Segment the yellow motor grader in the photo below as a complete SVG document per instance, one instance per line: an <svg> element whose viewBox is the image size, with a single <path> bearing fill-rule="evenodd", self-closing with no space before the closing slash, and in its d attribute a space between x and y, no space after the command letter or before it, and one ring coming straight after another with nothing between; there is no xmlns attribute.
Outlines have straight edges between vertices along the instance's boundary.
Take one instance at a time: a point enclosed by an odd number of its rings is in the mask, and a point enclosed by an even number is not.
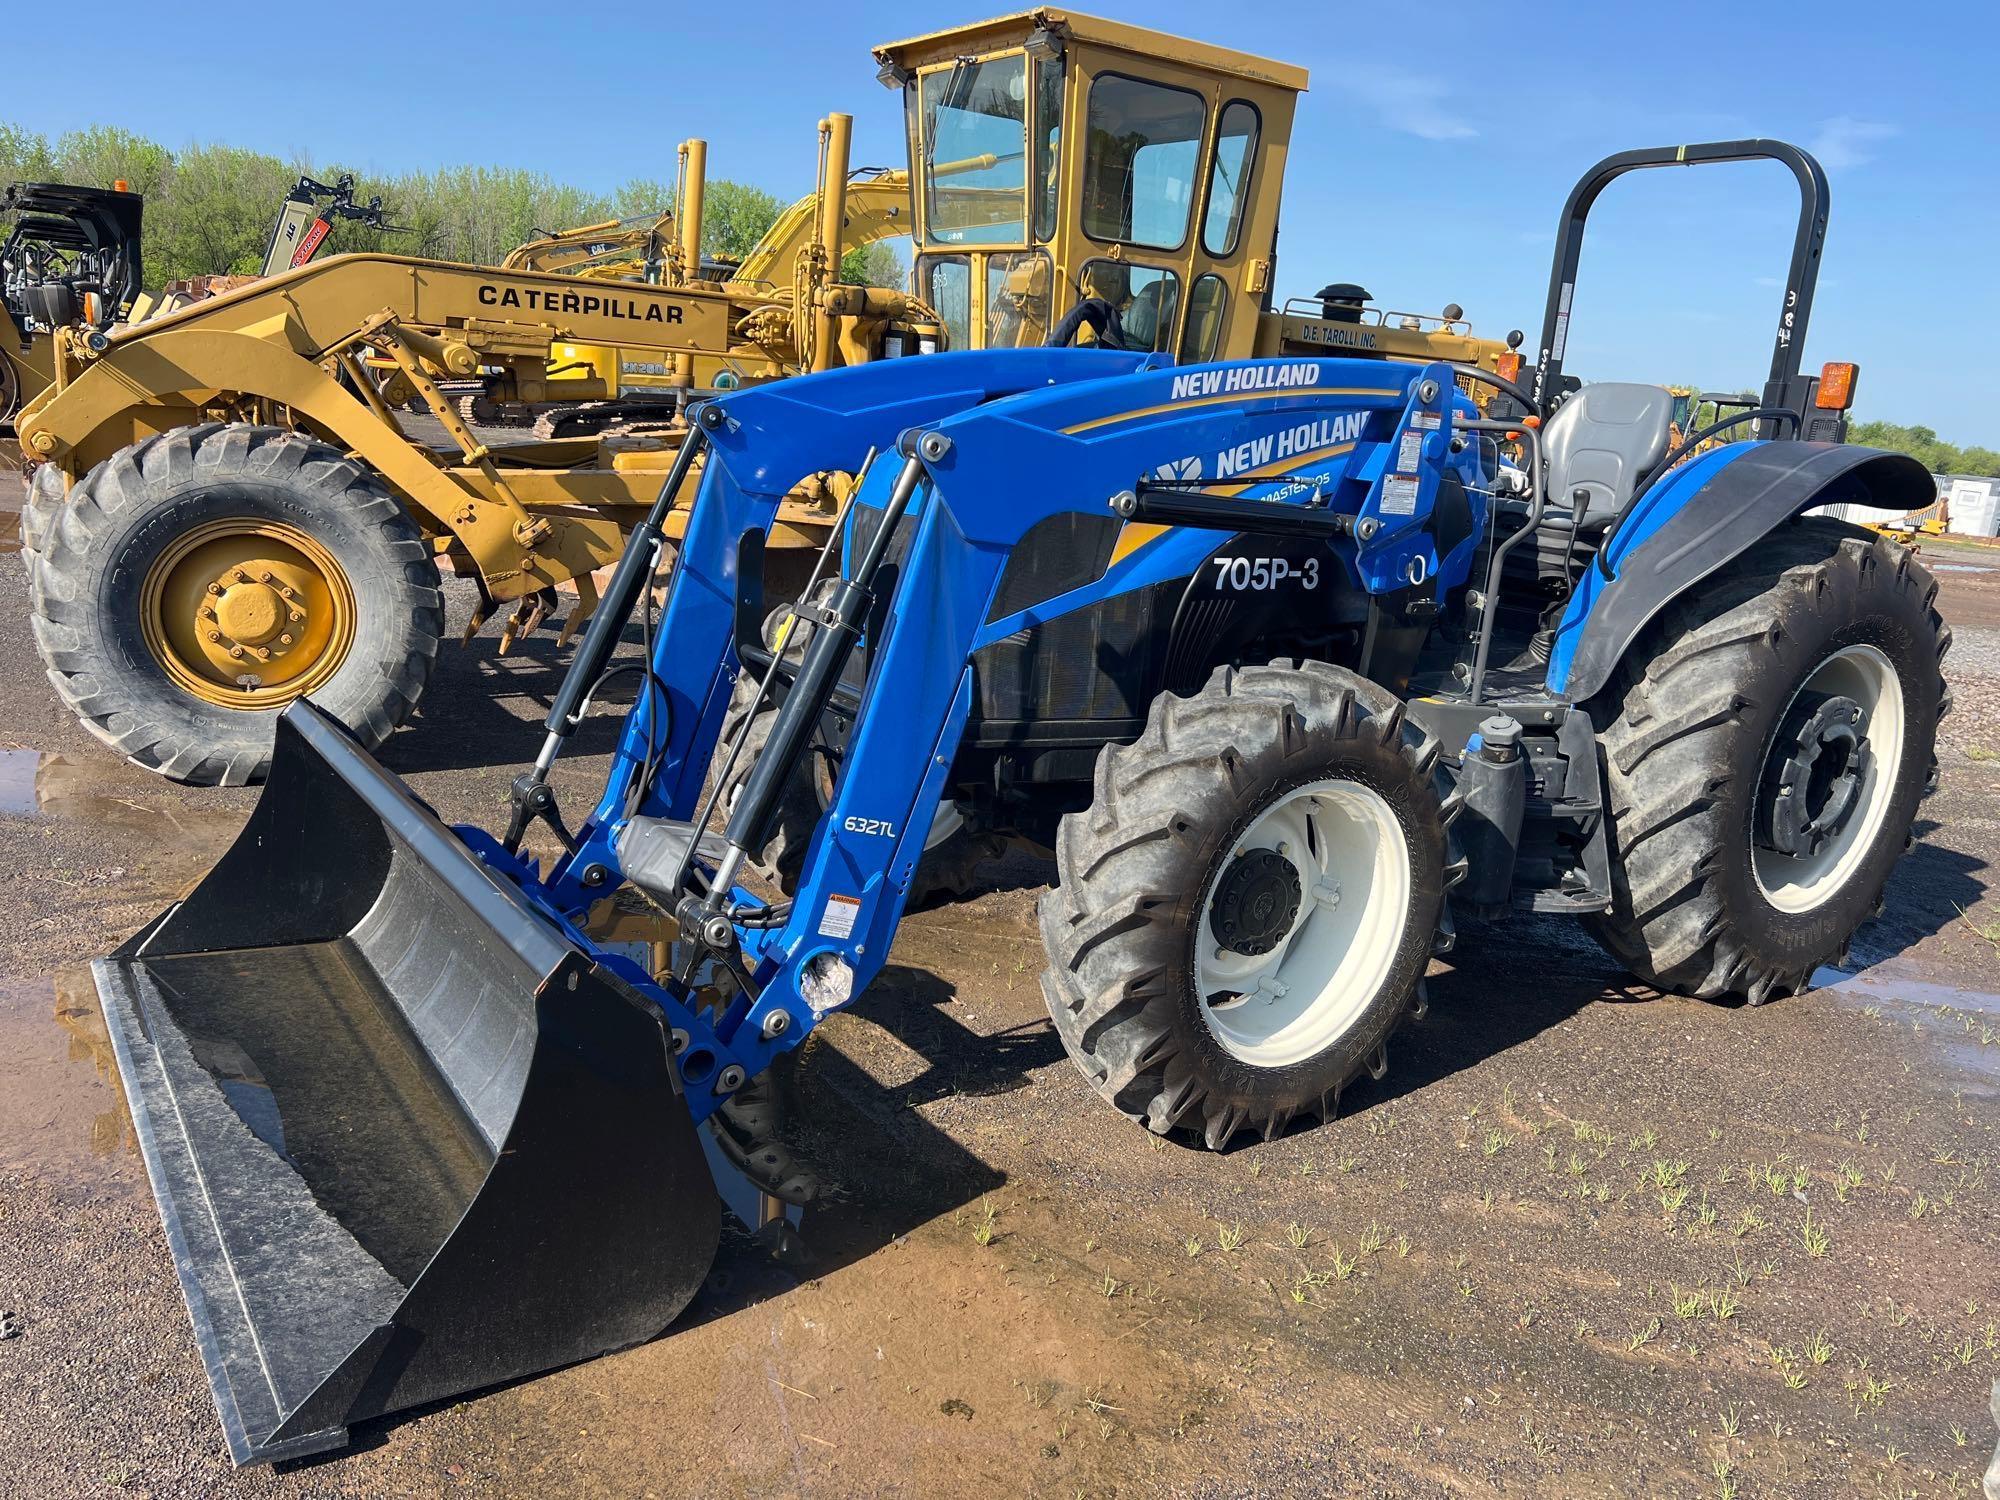
<svg viewBox="0 0 2000 1500"><path fill-rule="evenodd" d="M446 558L481 590L474 629L498 603L513 604L503 642L545 619L561 583L579 591L571 627L595 605L591 573L611 562L664 483L686 426L493 446L464 423L440 381L479 378L492 401L529 404L599 395L584 382L557 388L569 349L647 352L691 395L702 372L726 368L739 385L931 350L1090 342L1202 360L1297 351L1459 360L1511 375L1517 341L1474 340L1457 315L1431 323L1369 312L1351 286L1279 310L1272 295L1279 194L1302 68L1066 11L1040 9L877 48L880 80L905 96L913 294L836 281L849 207L848 116L822 121L820 178L807 239L792 235L790 287L686 279L673 285L365 254L336 256L119 332L59 331L53 382L17 419L24 455L39 466L24 518L36 641L57 690L91 731L136 762L186 782L237 783L263 775L280 708L307 694L371 748L417 703L445 629L437 564ZM766 553L766 593L785 594L785 569L828 534L855 473L812 475L786 499ZM441 423L449 445L438 449L405 428L394 406L406 390ZM699 266L699 187L679 214L683 269ZM367 361L395 365L379 382Z"/></svg>

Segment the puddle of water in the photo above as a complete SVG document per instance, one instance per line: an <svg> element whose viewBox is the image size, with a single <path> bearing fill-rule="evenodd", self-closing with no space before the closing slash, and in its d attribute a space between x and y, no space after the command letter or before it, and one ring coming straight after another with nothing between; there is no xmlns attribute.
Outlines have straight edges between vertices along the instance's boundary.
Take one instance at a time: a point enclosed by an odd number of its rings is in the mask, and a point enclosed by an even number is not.
<svg viewBox="0 0 2000 1500"><path fill-rule="evenodd" d="M35 774L43 752L27 749L0 749L0 813L26 814L36 812Z"/></svg>
<svg viewBox="0 0 2000 1500"><path fill-rule="evenodd" d="M187 832L221 825L226 813L177 805L176 793L164 783L141 777L115 762L26 748L0 750L0 814L64 819L142 831L157 837L164 830Z"/></svg>
<svg viewBox="0 0 2000 1500"><path fill-rule="evenodd" d="M1883 1003L1906 1009L1927 1009L1941 1013L1981 1016L2000 1028L2000 995L1917 979L1888 963L1856 972L1826 965L1814 973L1811 987L1862 998L1865 1003Z"/></svg>
<svg viewBox="0 0 2000 1500"><path fill-rule="evenodd" d="M1918 979L1899 966L1886 963L1856 972L1831 966L1821 967L1813 976L1812 987L1874 1011L1891 1012L1921 1030L1914 1033L1936 1046L1950 1063L1984 1081L1976 1091L1982 1097L2000 1097L2000 994Z"/></svg>
<svg viewBox="0 0 2000 1500"><path fill-rule="evenodd" d="M1980 565L1945 563L1933 563L1927 565L1931 572L1986 573L1996 571L1993 567Z"/></svg>
<svg viewBox="0 0 2000 1500"><path fill-rule="evenodd" d="M144 1173L108 1034L88 970L79 968L32 980L0 980L0 1170L32 1176L81 1190L135 1193L144 1190Z"/></svg>

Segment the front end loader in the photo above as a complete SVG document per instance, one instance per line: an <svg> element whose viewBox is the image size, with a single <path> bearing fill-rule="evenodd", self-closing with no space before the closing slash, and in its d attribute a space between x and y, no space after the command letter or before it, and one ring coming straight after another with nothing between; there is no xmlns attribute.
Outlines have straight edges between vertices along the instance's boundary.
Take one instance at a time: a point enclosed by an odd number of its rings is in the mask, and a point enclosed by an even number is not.
<svg viewBox="0 0 2000 1500"><path fill-rule="evenodd" d="M241 1463L336 1445L352 1423L650 1337L693 1296L716 1242L718 1178L702 1165L702 1131L760 1189L780 1191L777 1125L746 1141L743 1102L775 1062L872 982L941 842L968 828L1052 847L1058 880L1040 904L1050 1021L1091 1089L1146 1129L1222 1147L1333 1113L1350 1081L1386 1070L1393 1033L1426 1011L1425 970L1474 917L1492 942L1520 910L1576 916L1621 964L1660 989L1759 1002L1802 988L1875 911L1932 776L1947 643L1932 583L1908 551L1807 511L1849 502L1902 512L1931 479L1909 458L1792 434L1841 414L1797 364L1825 218L1825 177L1797 148L1758 140L1611 157L1572 196L1549 303L1541 380L1555 389L1587 204L1609 180L1640 167L1764 157L1793 168L1803 211L1767 401L1698 458L1669 448L1674 398L1661 387L1588 385L1552 413L1536 391L1466 366L1295 357L1184 364L1149 351L978 351L827 373L707 400L593 616L499 833L446 826L308 700L284 711L270 785L240 840L203 884L95 970L132 1110L232 1454ZM548 776L637 612L652 653L594 806L562 809ZM837 465L861 477L807 589L771 620L761 553L798 479ZM676 493L701 465L665 604L650 589ZM1483 418L1460 380L1493 382L1534 421ZM656 961L628 957L636 923Z"/></svg>

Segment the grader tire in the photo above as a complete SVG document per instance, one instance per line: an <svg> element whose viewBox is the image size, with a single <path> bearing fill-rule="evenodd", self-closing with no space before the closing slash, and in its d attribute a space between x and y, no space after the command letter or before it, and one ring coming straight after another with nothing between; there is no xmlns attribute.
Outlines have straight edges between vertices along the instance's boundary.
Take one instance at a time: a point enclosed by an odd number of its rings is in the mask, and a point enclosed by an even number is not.
<svg viewBox="0 0 2000 1500"><path fill-rule="evenodd" d="M1700 998L1743 997L1752 1005L1807 987L1817 966L1842 958L1857 927L1877 913L1893 865L1914 843L1911 827L1919 799L1935 781L1935 730L1951 699L1939 668L1952 636L1933 606L1938 586L1910 551L1860 529L1817 517L1788 522L1656 621L1600 704L1613 855L1613 908L1589 925L1611 956L1654 986ZM1865 761L1848 749L1841 700L1863 707ZM1811 821L1814 799L1846 820L1827 819L1816 854L1797 824ZM1795 803L1790 834L1779 835L1773 810L1781 799ZM1873 769L1856 773L1851 796L1843 777L1857 765Z"/></svg>
<svg viewBox="0 0 2000 1500"><path fill-rule="evenodd" d="M63 472L52 465L44 464L37 467L29 480L28 494L23 504L21 527L23 548L32 577L49 526L64 502Z"/></svg>
<svg viewBox="0 0 2000 1500"><path fill-rule="evenodd" d="M135 763L186 784L231 785L260 781L268 767L279 709L302 694L348 727L366 748L377 748L415 706L434 663L444 622L437 569L419 532L377 477L330 447L286 431L243 424L211 424L175 430L127 448L91 471L50 514L37 514L31 589L32 629L52 684L88 730ZM240 637L250 642L239 662L228 655Z"/></svg>
<svg viewBox="0 0 2000 1500"><path fill-rule="evenodd" d="M1139 740L1100 753L1091 807L1062 820L1057 845L1059 884L1041 898L1045 999L1065 1048L1099 1095L1156 1134L1195 1129L1216 1150L1245 1128L1270 1139L1301 1113L1331 1118L1343 1087L1364 1070L1380 1077L1392 1031L1424 1007L1423 977L1431 955L1448 945L1447 889L1464 873L1447 831L1456 807L1442 796L1437 742L1406 721L1401 702L1387 690L1327 663L1219 669L1196 696L1157 698ZM1305 837L1315 870L1349 888L1317 896L1284 873L1297 845L1259 832L1302 797L1317 806ZM1278 953L1269 1003L1258 993L1216 1007L1210 956L1249 968ZM1345 894L1353 930L1311 936L1320 915L1295 904L1319 900L1335 923ZM1256 937L1224 937L1239 922L1271 928ZM1257 1026L1278 1028L1256 1043Z"/></svg>

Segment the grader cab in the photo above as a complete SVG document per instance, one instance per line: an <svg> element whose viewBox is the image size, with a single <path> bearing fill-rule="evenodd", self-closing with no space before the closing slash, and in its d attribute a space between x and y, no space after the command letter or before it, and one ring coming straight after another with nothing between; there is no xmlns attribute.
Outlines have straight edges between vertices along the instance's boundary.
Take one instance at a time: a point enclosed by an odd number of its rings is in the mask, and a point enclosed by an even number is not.
<svg viewBox="0 0 2000 1500"><path fill-rule="evenodd" d="M1361 287L1341 282L1274 308L1279 200L1297 99L1309 82L1305 68L1072 12L1043 9L878 47L879 80L903 94L914 194L915 288L945 321L954 347L999 348L1069 341L1087 331L1095 342L1201 360L1311 352L1473 364L1513 379L1520 371L1517 343L1476 339L1456 305L1437 316L1380 311Z"/></svg>

